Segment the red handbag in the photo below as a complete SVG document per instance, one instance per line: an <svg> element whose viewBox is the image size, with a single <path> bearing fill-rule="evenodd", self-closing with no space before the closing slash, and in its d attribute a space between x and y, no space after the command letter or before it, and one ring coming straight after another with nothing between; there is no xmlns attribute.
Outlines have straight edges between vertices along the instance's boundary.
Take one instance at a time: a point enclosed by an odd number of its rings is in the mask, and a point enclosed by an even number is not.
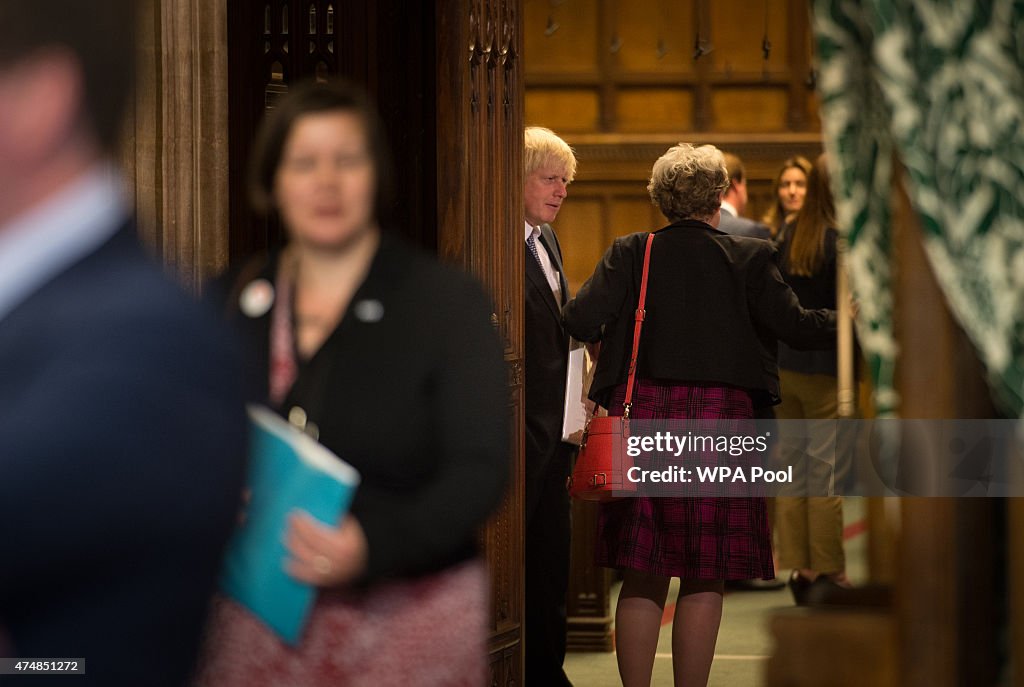
<svg viewBox="0 0 1024 687"><path fill-rule="evenodd" d="M622 416L595 417L592 412L585 428L573 470L566 483L571 497L584 500L605 501L636 492L636 484L628 479L628 470L633 467L632 459L625 450L625 442L629 435L629 417L632 401L640 336L645 313L645 304L651 249L654 237L653 232L647 236L638 305L635 314L633 342Z"/></svg>

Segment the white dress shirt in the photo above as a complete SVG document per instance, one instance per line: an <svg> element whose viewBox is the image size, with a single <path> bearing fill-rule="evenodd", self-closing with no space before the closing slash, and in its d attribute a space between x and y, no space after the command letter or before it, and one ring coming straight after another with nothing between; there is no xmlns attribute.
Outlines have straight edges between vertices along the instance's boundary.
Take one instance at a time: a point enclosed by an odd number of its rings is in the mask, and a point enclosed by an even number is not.
<svg viewBox="0 0 1024 687"><path fill-rule="evenodd" d="M734 217L740 217L735 207L727 201L723 200L721 202L721 209L723 212L727 212Z"/></svg>
<svg viewBox="0 0 1024 687"><path fill-rule="evenodd" d="M541 264L542 270L549 285L555 297L556 303L561 303L561 293L559 273L554 267L553 263L543 243L540 239L541 233L539 227L533 227L526 221L524 240L528 240L532 233Z"/></svg>

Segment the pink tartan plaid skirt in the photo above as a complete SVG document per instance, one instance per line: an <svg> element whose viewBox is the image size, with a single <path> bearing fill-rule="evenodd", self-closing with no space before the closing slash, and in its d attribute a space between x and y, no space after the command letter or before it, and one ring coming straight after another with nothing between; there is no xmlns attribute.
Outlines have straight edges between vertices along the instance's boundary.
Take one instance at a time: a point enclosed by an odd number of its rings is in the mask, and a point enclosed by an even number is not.
<svg viewBox="0 0 1024 687"><path fill-rule="evenodd" d="M764 498L662 498L636 497L600 504L596 546L596 563L605 567L630 569L661 576L705 580L772 579L775 575L772 557L770 528ZM706 420L748 419L754 416L750 397L743 389L636 379L631 417L637 420L655 419ZM615 389L609 410L612 415L622 414L625 384Z"/></svg>

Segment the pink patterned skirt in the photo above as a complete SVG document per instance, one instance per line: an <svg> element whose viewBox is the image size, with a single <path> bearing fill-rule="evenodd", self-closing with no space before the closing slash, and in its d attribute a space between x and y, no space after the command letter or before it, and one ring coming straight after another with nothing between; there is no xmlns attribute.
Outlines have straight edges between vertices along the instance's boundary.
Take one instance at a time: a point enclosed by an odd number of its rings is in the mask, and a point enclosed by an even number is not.
<svg viewBox="0 0 1024 687"><path fill-rule="evenodd" d="M217 599L211 616L195 687L385 687L393 685L414 685L426 687L478 687L486 683L487 657L486 645L489 601L486 565L480 560L472 560L418 579L376 583L363 591L321 592L299 647L289 647L245 609L226 597Z"/></svg>
<svg viewBox="0 0 1024 687"><path fill-rule="evenodd" d="M746 497L714 498L635 497L600 504L596 548L596 563L605 567L629 569L661 576L700 580L772 579L775 575L772 557L770 528L764 498ZM636 379L631 415L633 419L727 420L752 418L753 412L750 396L743 390L734 388ZM621 414L626 389L623 384L615 390L609 409L611 415Z"/></svg>

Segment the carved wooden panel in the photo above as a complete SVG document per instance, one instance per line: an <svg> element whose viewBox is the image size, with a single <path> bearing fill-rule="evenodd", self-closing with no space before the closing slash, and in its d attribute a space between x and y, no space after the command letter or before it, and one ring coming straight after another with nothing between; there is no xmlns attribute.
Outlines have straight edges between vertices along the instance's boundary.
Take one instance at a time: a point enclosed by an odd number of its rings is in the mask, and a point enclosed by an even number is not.
<svg viewBox="0 0 1024 687"><path fill-rule="evenodd" d="M630 194L614 194L610 195L609 221L606 233L606 243L610 245L613 239L620 236L640 231L645 231L664 225L668 222L650 200L642 183L638 184L635 192Z"/></svg>
<svg viewBox="0 0 1024 687"><path fill-rule="evenodd" d="M522 306L523 252L521 246L522 206L522 157L521 0L454 0L437 5L438 35L445 37L437 45L437 141L437 173L438 251L442 257L465 265L482 279L494 298L493 322L505 345L505 358L508 366L512 433L510 488L500 512L493 518L484 535L492 583L491 676L493 685L522 684L523 522L522 460L523 323Z"/></svg>
<svg viewBox="0 0 1024 687"><path fill-rule="evenodd" d="M605 0L609 17L607 43L600 47L611 53L613 69L620 73L655 73L660 72L690 74L694 71L692 56L694 29L696 19L694 3L667 0L635 2L631 0Z"/></svg>
<svg viewBox="0 0 1024 687"><path fill-rule="evenodd" d="M572 505L573 524L570 575L567 603L567 649L573 651L613 651L612 629L612 612L610 602L611 570L593 565L594 558L597 518L597 504L593 502L574 501Z"/></svg>
<svg viewBox="0 0 1024 687"><path fill-rule="evenodd" d="M677 87L673 88L625 88L618 90L615 110L618 129L623 132L638 133L687 131L693 128L694 93L691 89Z"/></svg>
<svg viewBox="0 0 1024 687"><path fill-rule="evenodd" d="M789 105L787 91L783 88L720 88L714 90L711 97L712 116L717 130L725 132L765 132L786 130Z"/></svg>
<svg viewBox="0 0 1024 687"><path fill-rule="evenodd" d="M527 124L546 126L562 132L813 131L818 125L807 98L814 86L810 71L811 39L806 0L767 0L755 3L744 0L589 0L526 0L524 33L527 82ZM760 107L749 108L748 102L769 99L767 117L759 120ZM751 92L733 107L737 92Z"/></svg>
<svg viewBox="0 0 1024 687"><path fill-rule="evenodd" d="M526 96L526 121L550 128L560 133L586 132L596 130L599 124L601 101L595 89L567 88L539 88L529 90Z"/></svg>
<svg viewBox="0 0 1024 687"><path fill-rule="evenodd" d="M526 63L532 69L568 74L594 73L598 68L597 44L599 35L599 3L591 0L584 1L546 0L524 0L523 56Z"/></svg>
<svg viewBox="0 0 1024 687"><path fill-rule="evenodd" d="M581 277L589 276L604 251L605 220L606 210L602 197L588 194L577 194L576 184L569 186L569 193L557 220L557 229L560 243L563 248L563 265L566 278L569 282L570 294L575 294L582 282ZM573 246L573 250L569 250L567 246Z"/></svg>
<svg viewBox="0 0 1024 687"><path fill-rule="evenodd" d="M709 39L714 49L707 55L715 73L736 78L763 78L765 74L772 76L786 71L788 38L791 28L788 13L788 0L763 0L759 2L737 0L727 1L717 0L710 3L710 24ZM765 37L768 41L767 60L765 56Z"/></svg>

